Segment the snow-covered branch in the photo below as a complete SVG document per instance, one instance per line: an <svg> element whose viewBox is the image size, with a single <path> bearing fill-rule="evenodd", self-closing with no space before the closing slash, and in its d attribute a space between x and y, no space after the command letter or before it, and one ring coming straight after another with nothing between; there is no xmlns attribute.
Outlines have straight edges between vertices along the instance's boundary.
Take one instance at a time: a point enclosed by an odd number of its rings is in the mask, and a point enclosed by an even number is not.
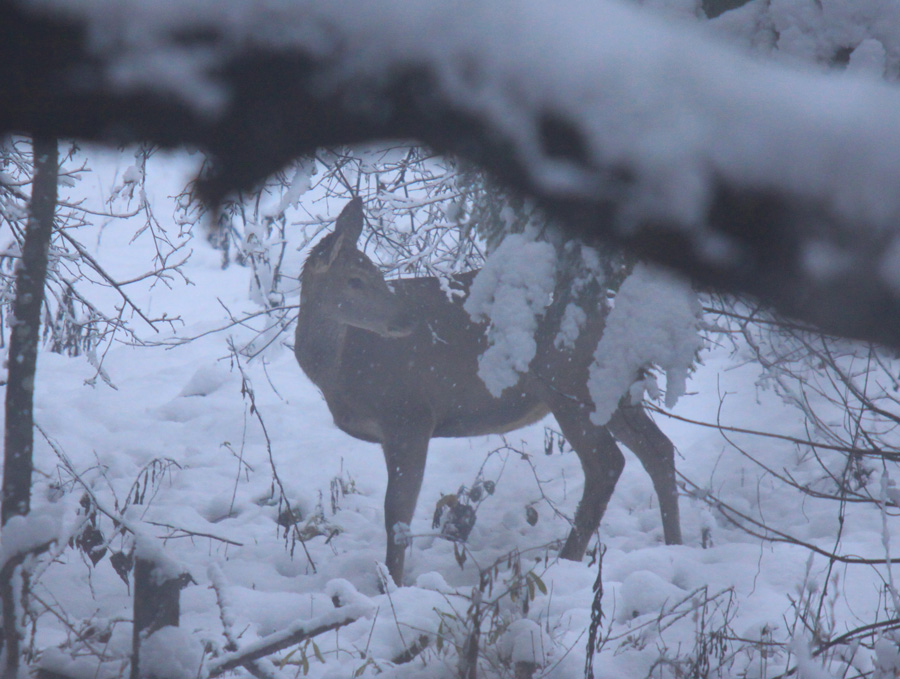
<svg viewBox="0 0 900 679"><path fill-rule="evenodd" d="M900 208L900 91L865 76L803 72L740 55L697 25L675 22L619 2L571 2L560 8L535 0L465 0L461 2L261 2L186 0L182 2L32 0L0 4L0 81L5 83L0 132L21 131L105 140L149 140L170 146L188 144L210 152L217 161L202 190L214 202L269 175L292 158L320 147L389 137L415 139L478 162L508 184L531 195L575 234L624 244L640 255L673 266L706 283L755 294L790 314L835 332L900 344L900 244L896 232Z"/></svg>
<svg viewBox="0 0 900 679"><path fill-rule="evenodd" d="M223 656L210 663L208 671L210 677L215 677L235 668L254 662L324 633L347 625L361 618L372 614L372 607L365 604L353 604L321 615L311 620L297 622L280 631L258 640L237 651Z"/></svg>

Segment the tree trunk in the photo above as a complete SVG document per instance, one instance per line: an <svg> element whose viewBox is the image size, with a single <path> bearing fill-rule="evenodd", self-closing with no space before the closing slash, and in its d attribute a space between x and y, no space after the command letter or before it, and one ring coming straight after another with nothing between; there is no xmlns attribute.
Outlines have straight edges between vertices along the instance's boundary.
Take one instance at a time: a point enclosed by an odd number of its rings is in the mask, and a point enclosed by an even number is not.
<svg viewBox="0 0 900 679"><path fill-rule="evenodd" d="M179 626L180 610L180 591L190 580L190 574L183 573L173 578L163 579L157 571L157 562L137 557L135 561L134 578L133 637L131 679L139 679L147 674L140 671L140 649L142 641L164 626Z"/></svg>
<svg viewBox="0 0 900 679"><path fill-rule="evenodd" d="M4 525L14 516L26 515L29 511L33 456L33 397L37 351L40 335L40 317L43 301L49 247L57 201L58 147L56 138L38 136L33 139L33 167L32 194L21 259L17 268L8 362L8 378L6 390L5 446L0 524ZM14 677L18 674L20 642L17 620L17 591L12 568L0 580L0 599L2 603L3 627L2 647L5 652L3 677ZM26 597L28 582L23 579L18 597Z"/></svg>
<svg viewBox="0 0 900 679"><path fill-rule="evenodd" d="M3 525L13 516L28 514L30 504L33 443L33 397L37 351L40 335L40 318L43 301L49 249L57 198L58 150L56 138L35 137L33 141L33 157L34 171L29 215L21 258L16 273L16 290L8 359L8 379L6 392L5 453L0 521Z"/></svg>

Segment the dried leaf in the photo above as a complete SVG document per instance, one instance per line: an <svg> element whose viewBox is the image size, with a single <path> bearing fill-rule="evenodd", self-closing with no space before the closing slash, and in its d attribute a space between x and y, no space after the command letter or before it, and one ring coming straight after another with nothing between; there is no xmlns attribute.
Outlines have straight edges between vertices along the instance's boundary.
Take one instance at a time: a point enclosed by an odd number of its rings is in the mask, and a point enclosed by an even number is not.
<svg viewBox="0 0 900 679"><path fill-rule="evenodd" d="M127 554L123 552L113 552L110 557L110 562L115 571L124 582L128 585L129 583L129 575L133 567L133 558L132 554Z"/></svg>

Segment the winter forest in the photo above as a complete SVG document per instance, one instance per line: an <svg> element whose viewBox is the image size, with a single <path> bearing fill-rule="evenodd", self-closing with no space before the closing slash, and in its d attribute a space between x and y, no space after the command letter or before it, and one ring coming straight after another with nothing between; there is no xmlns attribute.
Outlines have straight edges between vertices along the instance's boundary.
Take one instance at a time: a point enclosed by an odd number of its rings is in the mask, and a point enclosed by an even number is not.
<svg viewBox="0 0 900 679"><path fill-rule="evenodd" d="M313 3L306 0L122 1L12 0L0 4L0 372L5 397L0 574L0 671L5 679L458 677L462 679L900 678L900 341L900 92L900 6L892 0L619 0Z"/></svg>

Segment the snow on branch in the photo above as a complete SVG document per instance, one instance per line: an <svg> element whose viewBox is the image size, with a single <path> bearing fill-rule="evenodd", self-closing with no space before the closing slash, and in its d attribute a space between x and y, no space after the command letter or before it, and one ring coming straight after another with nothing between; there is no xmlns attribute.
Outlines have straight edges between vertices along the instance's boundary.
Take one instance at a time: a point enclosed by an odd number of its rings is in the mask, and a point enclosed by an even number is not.
<svg viewBox="0 0 900 679"><path fill-rule="evenodd" d="M292 158L317 147L385 138L412 138L479 163L509 185L529 194L576 235L623 244L638 254L685 271L701 282L757 295L786 312L834 332L900 344L900 125L900 91L869 77L795 70L738 54L699 25L680 23L613 0L552 5L536 0L401 1L320 3L309 0L130 0L29 0L0 4L0 80L5 84L0 129L115 141L145 139L169 146L188 144L212 153L217 167L202 186L211 202L262 179Z"/></svg>
<svg viewBox="0 0 900 679"><path fill-rule="evenodd" d="M215 677L241 666L254 662L274 653L284 650L321 634L347 625L373 613L373 607L365 604L353 604L329 612L307 621L297 622L278 632L259 639L232 653L226 654L212 661L208 667L208 676Z"/></svg>
<svg viewBox="0 0 900 679"><path fill-rule="evenodd" d="M685 392L687 377L703 344L698 332L700 309L695 293L682 281L638 263L631 275L621 285L606 321L606 328L595 351L588 386L596 410L591 419L598 424L605 425L616 410L623 395L629 392L631 403L641 403L646 388L656 397L656 379L650 374L641 374L651 365L657 365L666 375L666 406L671 409Z"/></svg>
<svg viewBox="0 0 900 679"><path fill-rule="evenodd" d="M498 398L506 388L516 385L521 374L527 373L537 350L535 335L539 319L552 300L556 270L556 256L552 244L534 240L534 234L509 234L487 261L474 280L464 308L476 322L489 321L488 339L489 347L479 358L478 374L491 394Z"/></svg>

